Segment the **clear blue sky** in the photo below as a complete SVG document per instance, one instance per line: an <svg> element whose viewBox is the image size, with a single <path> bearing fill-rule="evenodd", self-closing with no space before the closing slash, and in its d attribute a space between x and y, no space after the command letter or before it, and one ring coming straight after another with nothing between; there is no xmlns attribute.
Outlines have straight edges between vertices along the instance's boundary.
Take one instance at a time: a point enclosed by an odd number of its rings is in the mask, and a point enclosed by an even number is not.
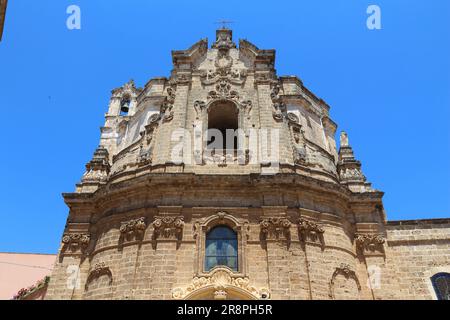
<svg viewBox="0 0 450 320"><path fill-rule="evenodd" d="M168 76L171 69L170 50L186 48L201 38L214 39L216 26L214 22L223 18L235 21L233 27L236 38L246 38L261 48L277 48L277 69L279 75L298 75L310 89L330 104L332 118L348 133L357 158L362 161L365 174L375 187L386 192L384 201L389 220L450 217L450 132L449 127L450 111L450 0L366 0L262 1L256 4L245 1L214 2L210 1L92 0L15 0L9 2L3 40L0 44L0 104L4 116L0 129L3 143L0 160L2 182L0 186L0 251L12 251L52 253L57 250L68 212L60 193L73 191L99 141L99 127L103 124L111 90L133 78L140 87L154 76ZM366 8L371 4L380 5L382 12L382 30L372 32L366 28ZM66 27L66 8L72 4L80 5L82 12L82 30L70 32Z"/></svg>

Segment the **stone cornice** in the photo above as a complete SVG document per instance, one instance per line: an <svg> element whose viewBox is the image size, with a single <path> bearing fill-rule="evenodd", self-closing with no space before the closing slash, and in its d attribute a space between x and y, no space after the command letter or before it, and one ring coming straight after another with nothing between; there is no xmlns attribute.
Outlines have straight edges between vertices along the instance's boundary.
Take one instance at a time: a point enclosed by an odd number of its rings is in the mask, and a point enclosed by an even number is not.
<svg viewBox="0 0 450 320"><path fill-rule="evenodd" d="M333 135L335 134L338 127L338 125L332 120L327 116L325 116L322 118L322 122L323 124L325 129L331 130L331 132Z"/></svg>
<svg viewBox="0 0 450 320"><path fill-rule="evenodd" d="M288 75L290 76L284 75L286 76L279 76L279 78L282 84L289 83L295 83L300 89L303 85L303 83L301 79L294 75Z"/></svg>
<svg viewBox="0 0 450 320"><path fill-rule="evenodd" d="M439 218L435 219L427 219L407 220L397 220L387 221L387 227L406 226L416 226L437 225L449 224L450 226L450 218Z"/></svg>
<svg viewBox="0 0 450 320"><path fill-rule="evenodd" d="M258 54L259 48L255 45L247 40L243 39L240 39L239 42L239 49L242 51L247 51L251 53L255 56Z"/></svg>
<svg viewBox="0 0 450 320"><path fill-rule="evenodd" d="M248 53L254 61L254 68L257 70L261 70L269 68L273 70L274 62L275 64L275 60L276 50L272 49L261 50L255 45L246 40L239 40L239 50L244 53Z"/></svg>
<svg viewBox="0 0 450 320"><path fill-rule="evenodd" d="M109 197L113 196L115 192L122 193L124 188L139 188L142 186L159 185L167 187L167 178L170 177L173 184L179 187L184 184L187 186L198 185L202 185L206 186L211 185L216 185L216 180L221 180L226 179L230 183L243 187L247 186L253 188L256 186L264 187L265 185L269 186L273 186L277 184L281 187L286 184L292 185L303 186L316 191L329 193L342 198L346 201L353 203L379 202L384 194L383 192L379 192L353 193L344 186L339 185L335 183L323 181L306 176L291 174L279 174L271 176L266 176L257 174L241 175L207 175L208 179L206 181L204 175L197 175L193 173L148 173L138 177L134 174L128 179L117 182L110 182L93 193L64 193L63 195L67 204L90 202L95 201L107 195Z"/></svg>
<svg viewBox="0 0 450 320"><path fill-rule="evenodd" d="M202 39L196 43L186 50L176 50L172 51L172 57L174 68L177 69L179 65L188 64L190 66L197 57L202 56L207 53L208 47L208 39Z"/></svg>

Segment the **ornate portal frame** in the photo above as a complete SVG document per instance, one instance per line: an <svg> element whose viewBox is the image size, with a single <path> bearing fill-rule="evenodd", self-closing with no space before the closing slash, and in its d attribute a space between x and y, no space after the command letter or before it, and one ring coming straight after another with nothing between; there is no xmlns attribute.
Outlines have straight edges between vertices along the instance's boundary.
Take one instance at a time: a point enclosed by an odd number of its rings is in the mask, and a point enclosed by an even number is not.
<svg viewBox="0 0 450 320"><path fill-rule="evenodd" d="M197 263L195 266L195 273L196 277L209 277L214 271L217 267L208 272L205 269L206 234L212 229L217 226L225 226L229 227L235 231L237 235L238 245L238 272L232 272L233 276L241 277L245 277L247 276L246 245L248 237L249 225L248 220L239 220L226 212L220 211L204 220L203 221L194 223L194 237L196 241L196 259Z"/></svg>
<svg viewBox="0 0 450 320"><path fill-rule="evenodd" d="M172 298L178 300L182 299L189 300L202 300L206 299L223 300L231 299L248 300L270 299L270 291L265 288L258 289L251 285L248 277L241 277L233 273L228 268L218 267L211 271L211 273L203 277L195 277L187 287L177 287L172 290Z"/></svg>

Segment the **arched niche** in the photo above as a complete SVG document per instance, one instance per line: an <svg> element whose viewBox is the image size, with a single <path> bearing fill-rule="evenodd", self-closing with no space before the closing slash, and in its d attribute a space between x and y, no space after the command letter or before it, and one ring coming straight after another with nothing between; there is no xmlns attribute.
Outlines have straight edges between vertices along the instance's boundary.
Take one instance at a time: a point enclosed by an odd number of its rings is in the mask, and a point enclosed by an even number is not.
<svg viewBox="0 0 450 320"><path fill-rule="evenodd" d="M91 271L90 271L86 280L84 298L97 300L102 299L112 299L113 291L113 286L112 288L113 280L113 276L111 271L109 267L104 263L97 263Z"/></svg>
<svg viewBox="0 0 450 320"><path fill-rule="evenodd" d="M341 264L340 267L336 268L331 278L330 285L330 295L333 300L357 300L361 299L361 286L356 274L347 264Z"/></svg>
<svg viewBox="0 0 450 320"><path fill-rule="evenodd" d="M243 119L243 113L240 109L238 104L231 100L217 100L208 104L205 122L205 129L207 130L206 145L206 149L233 150L237 150L239 147L239 142L242 150L244 141L238 141L239 138L238 129L244 130ZM217 135L221 135L221 140L217 140Z"/></svg>

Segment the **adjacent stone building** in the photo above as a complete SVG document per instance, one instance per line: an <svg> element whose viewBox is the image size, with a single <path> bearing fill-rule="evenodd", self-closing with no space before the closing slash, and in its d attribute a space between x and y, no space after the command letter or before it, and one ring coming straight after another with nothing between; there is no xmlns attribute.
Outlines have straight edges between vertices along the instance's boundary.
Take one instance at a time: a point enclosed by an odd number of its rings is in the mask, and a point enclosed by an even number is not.
<svg viewBox="0 0 450 320"><path fill-rule="evenodd" d="M364 175L346 134L341 132L339 152L335 140L337 126L330 117L328 105L305 87L296 76L276 76L274 50L263 50L246 40L233 41L231 29L219 29L210 48L207 40L201 40L185 51L172 51L173 67L170 78L153 78L142 88L137 88L132 81L113 91L98 147L74 193L63 194L70 211L57 260L47 291L46 299L432 299L449 297L450 255L450 219L388 222L382 202L383 192L374 189Z"/></svg>
<svg viewBox="0 0 450 320"><path fill-rule="evenodd" d="M7 0L0 0L0 41L2 40L4 25L6 13L7 5Z"/></svg>

